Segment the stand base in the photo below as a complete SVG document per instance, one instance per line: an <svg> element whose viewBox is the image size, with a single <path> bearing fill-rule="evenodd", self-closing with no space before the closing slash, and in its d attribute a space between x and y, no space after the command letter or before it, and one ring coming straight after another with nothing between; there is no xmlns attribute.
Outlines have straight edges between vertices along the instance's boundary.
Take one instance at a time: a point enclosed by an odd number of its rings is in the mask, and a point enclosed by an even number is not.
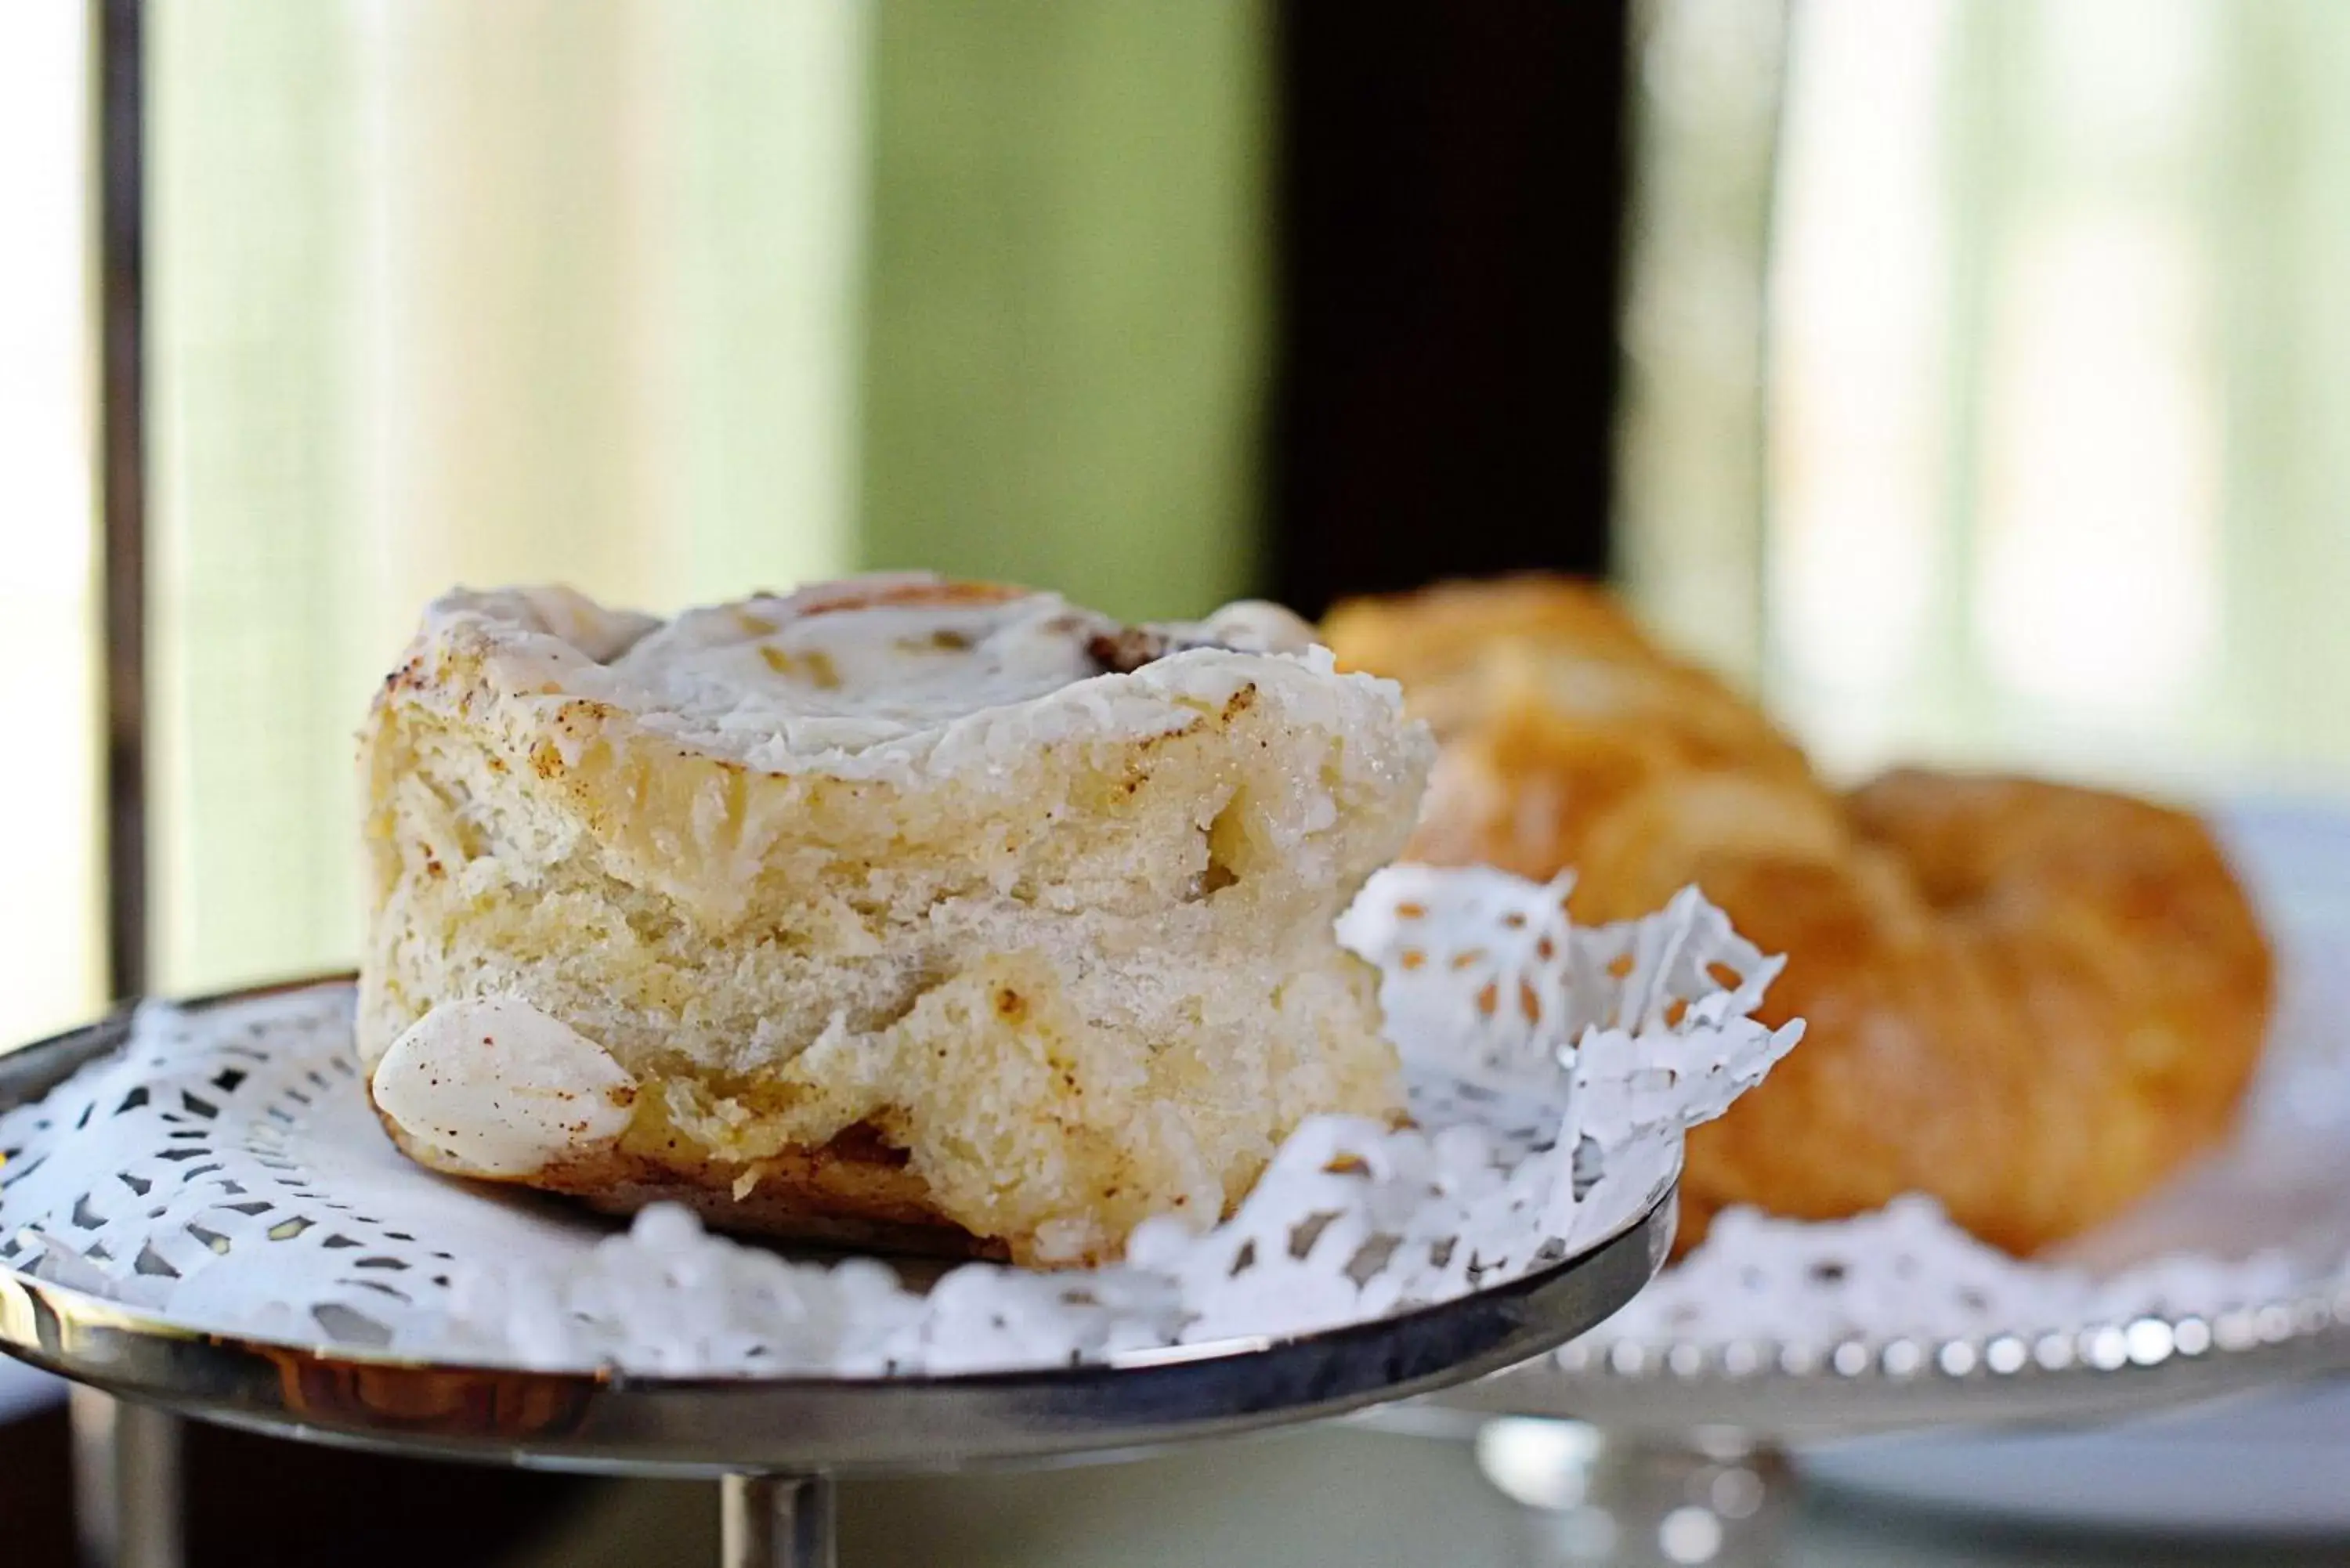
<svg viewBox="0 0 2350 1568"><path fill-rule="evenodd" d="M822 1476L728 1475L722 1481L722 1568L836 1568L836 1511L833 1482Z"/></svg>
<svg viewBox="0 0 2350 1568"><path fill-rule="evenodd" d="M76 1525L80 1560L89 1568L180 1568L184 1555L181 1533L180 1421L172 1415L152 1407L119 1401L95 1388L77 1386L69 1392Z"/></svg>
<svg viewBox="0 0 2350 1568"><path fill-rule="evenodd" d="M1481 1469L1495 1487L1526 1508L1532 1561L1559 1567L1605 1563L1637 1568L1701 1564L1715 1568L1762 1568L1777 1561L1793 1500L1793 1475L1785 1458L1775 1449L1728 1429L1698 1429L1679 1441L1611 1434L1575 1421L1511 1417L1490 1421L1477 1432L1476 1452Z"/></svg>

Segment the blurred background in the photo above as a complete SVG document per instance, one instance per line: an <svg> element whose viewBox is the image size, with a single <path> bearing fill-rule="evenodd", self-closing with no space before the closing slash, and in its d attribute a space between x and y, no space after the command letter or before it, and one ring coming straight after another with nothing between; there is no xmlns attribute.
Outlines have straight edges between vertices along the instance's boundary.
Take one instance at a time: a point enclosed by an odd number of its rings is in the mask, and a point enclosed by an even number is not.
<svg viewBox="0 0 2350 1568"><path fill-rule="evenodd" d="M1519 566L1611 572L1676 639L1759 687L1834 766L1859 771L1896 756L2012 763L2177 792L2323 788L2350 775L2350 9L2332 0L1641 0L1627 5L1315 7L1241 0L762 5L758 0L247 0L152 5L149 26L149 636L156 983L181 992L347 963L355 940L348 733L424 600L447 586L553 576L656 609L858 567L912 565L1036 581L1131 616L1185 614L1243 592L1277 592L1311 613L1345 592ZM0 697L29 765L0 777L0 810L26 824L0 919L0 1038L68 1023L99 1002L97 543L87 451L87 21L60 4L11 10L0 52L0 468L12 482L0 575Z"/></svg>
<svg viewBox="0 0 2350 1568"><path fill-rule="evenodd" d="M655 609L855 568L912 565L1036 582L1136 618L1272 592L1313 613L1345 593L1528 566L1612 575L1673 638L1750 683L1839 772L1904 759L2012 764L2178 794L2339 790L2350 759L2350 7L2334 0L1661 0L1322 6L1263 0L160 0L147 8L148 592L152 984L182 992L348 964L357 942L349 734L424 600L448 586L548 577ZM82 5L12 5L0 22L0 704L13 738L0 811L15 826L0 922L0 1040L25 1040L94 1012L105 993L101 597L91 454L90 23Z"/></svg>

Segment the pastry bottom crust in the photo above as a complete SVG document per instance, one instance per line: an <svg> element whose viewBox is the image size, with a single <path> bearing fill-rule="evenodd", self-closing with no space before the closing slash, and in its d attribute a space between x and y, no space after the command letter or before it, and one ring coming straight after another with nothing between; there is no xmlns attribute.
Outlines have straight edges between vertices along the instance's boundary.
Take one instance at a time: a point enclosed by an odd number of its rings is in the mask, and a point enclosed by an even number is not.
<svg viewBox="0 0 2350 1568"><path fill-rule="evenodd" d="M397 1147L419 1164L450 1174L574 1198L600 1213L628 1215L661 1201L683 1204L714 1231L819 1245L944 1259L1008 1261L1005 1243L977 1236L939 1212L922 1179L909 1168L904 1152L891 1147L868 1123L851 1126L818 1149L791 1149L749 1163L712 1158L683 1139L656 1154L622 1147L560 1162L521 1178L488 1177L453 1167L441 1149L411 1137L378 1106L378 1118ZM754 1183L737 1197L746 1178Z"/></svg>

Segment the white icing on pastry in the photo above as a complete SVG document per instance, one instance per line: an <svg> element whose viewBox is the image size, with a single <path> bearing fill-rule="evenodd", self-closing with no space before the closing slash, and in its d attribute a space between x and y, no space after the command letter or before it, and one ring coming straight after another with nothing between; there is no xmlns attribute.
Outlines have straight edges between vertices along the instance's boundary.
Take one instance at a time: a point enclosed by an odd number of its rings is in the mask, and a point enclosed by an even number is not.
<svg viewBox="0 0 2350 1568"><path fill-rule="evenodd" d="M627 1126L638 1083L609 1054L589 1038L515 997L488 997L446 1002L433 1008L397 1037L372 1074L373 1098L379 1108L411 1137L432 1144L452 1158L444 1168L486 1177L525 1177L556 1163L608 1149Z"/></svg>
<svg viewBox="0 0 2350 1568"><path fill-rule="evenodd" d="M1360 687L1390 723L1401 706L1393 684L1363 675L1339 676L1309 625L1278 606L1249 600L1224 607L1202 622L1127 626L1048 593L961 583L912 573L877 575L684 611L668 621L607 609L561 587L450 593L428 609L422 646L473 649L494 690L520 699L592 699L624 712L647 730L765 771L873 778L986 768L998 753L1077 737L1135 739L1176 732L1251 684L1307 722L1343 723L1338 691Z"/></svg>
<svg viewBox="0 0 2350 1568"><path fill-rule="evenodd" d="M611 665L613 674L650 697L649 706L676 716L685 728L727 734L793 734L803 746L857 751L979 711L1027 701L1105 672L1087 651L1087 641L1110 627L1051 596L1035 595L993 604L893 606L807 612L793 599L754 598L739 604L689 609L644 637Z"/></svg>

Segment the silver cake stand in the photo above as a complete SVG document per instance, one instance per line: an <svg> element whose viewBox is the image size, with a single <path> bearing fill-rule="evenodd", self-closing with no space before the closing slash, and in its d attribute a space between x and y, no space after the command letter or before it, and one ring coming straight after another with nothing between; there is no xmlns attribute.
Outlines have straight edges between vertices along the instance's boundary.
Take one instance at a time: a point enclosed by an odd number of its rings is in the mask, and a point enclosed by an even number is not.
<svg viewBox="0 0 2350 1568"><path fill-rule="evenodd" d="M1175 1443L1253 1432L1334 1416L1474 1380L1545 1352L1599 1324L1642 1289L1660 1264L1672 1237L1676 1200L1669 1189L1644 1214L1593 1249L1508 1284L1408 1314L1305 1335L1229 1340L1124 1355L1108 1364L1038 1372L864 1379L731 1379L567 1374L430 1363L198 1332L13 1271L0 1269L0 1349L41 1368L147 1407L302 1441L480 1462L630 1476L711 1476L723 1480L723 1561L731 1568L833 1563L833 1478L1119 1457ZM34 1100L127 1037L128 1013L0 1057L0 1110Z"/></svg>
<svg viewBox="0 0 2350 1568"><path fill-rule="evenodd" d="M1534 1549L1543 1562L1733 1566L1773 1563L1794 1487L1787 1450L1800 1445L1941 1428L2083 1425L2259 1390L2278 1382L2350 1370L2350 1285L2201 1317L2142 1317L2039 1334L1992 1334L1972 1338L1848 1340L1817 1351L1757 1342L1720 1345L1573 1345L1532 1365L1370 1414L1376 1426L1473 1441L1486 1478L1530 1511Z"/></svg>

